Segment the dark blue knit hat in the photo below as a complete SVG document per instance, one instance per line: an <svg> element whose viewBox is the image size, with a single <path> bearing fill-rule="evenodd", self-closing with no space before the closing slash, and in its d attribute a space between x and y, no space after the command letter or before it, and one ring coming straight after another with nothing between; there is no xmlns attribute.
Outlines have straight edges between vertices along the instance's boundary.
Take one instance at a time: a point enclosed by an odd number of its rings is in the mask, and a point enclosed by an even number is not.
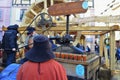
<svg viewBox="0 0 120 80"><path fill-rule="evenodd" d="M17 30L19 26L16 24L14 25L7 26L9 27L6 29L11 30Z"/></svg>
<svg viewBox="0 0 120 80"><path fill-rule="evenodd" d="M33 27L28 27L27 30L28 31L27 34L31 34L34 30L35 32L35 28Z"/></svg>
<svg viewBox="0 0 120 80"><path fill-rule="evenodd" d="M34 42L33 46L25 55L26 58L31 61L36 62L43 62L51 59L55 57L52 51L52 50L49 40L46 36L42 35L38 35L34 37Z"/></svg>

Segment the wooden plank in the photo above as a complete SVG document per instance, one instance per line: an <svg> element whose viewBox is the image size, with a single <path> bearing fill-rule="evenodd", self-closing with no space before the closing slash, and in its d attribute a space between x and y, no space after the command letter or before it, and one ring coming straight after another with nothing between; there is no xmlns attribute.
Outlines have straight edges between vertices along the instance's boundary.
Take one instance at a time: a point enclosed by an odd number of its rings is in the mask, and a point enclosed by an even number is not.
<svg viewBox="0 0 120 80"><path fill-rule="evenodd" d="M100 32L90 32L86 31L88 32L81 32L82 35L100 35L102 33Z"/></svg>
<svg viewBox="0 0 120 80"><path fill-rule="evenodd" d="M115 31L116 30L120 30L119 26L117 25L115 25L111 27L110 26L111 30ZM103 35L111 31L102 31L100 35Z"/></svg>
<svg viewBox="0 0 120 80"><path fill-rule="evenodd" d="M32 18L30 18L26 16L24 16L22 24L23 25L29 24L28 25L32 22Z"/></svg>
<svg viewBox="0 0 120 80"><path fill-rule="evenodd" d="M38 14L32 9L29 10L36 16Z"/></svg>
<svg viewBox="0 0 120 80"><path fill-rule="evenodd" d="M25 16L32 19L36 16L29 10L30 11L26 11Z"/></svg>
<svg viewBox="0 0 120 80"><path fill-rule="evenodd" d="M69 30L72 31L109 31L113 30L109 27L91 27L85 26L87 27L83 27L77 26L79 27L75 26L73 26L69 27ZM66 30L66 27L60 27L56 26L58 27L53 27L49 30L58 31L62 31Z"/></svg>
<svg viewBox="0 0 120 80"><path fill-rule="evenodd" d="M66 15L74 14L79 13L84 13L88 10L83 8L84 2L82 1L78 1L76 2L72 2L64 3L54 4L54 5L49 7L48 9L48 13L53 16Z"/></svg>
<svg viewBox="0 0 120 80"><path fill-rule="evenodd" d="M111 27L111 30L118 30L119 28L119 26L117 25L115 25Z"/></svg>
<svg viewBox="0 0 120 80"><path fill-rule="evenodd" d="M116 27L113 26L112 28L110 27L102 27L98 26L94 27L88 26L84 27L76 26L70 26L69 30L72 31L108 31L117 30ZM65 25L64 27L58 26L56 27L51 27L49 31L65 31L66 29ZM19 31L21 31L26 30L24 29L28 26L26 24L25 26L21 26L19 27ZM3 31L8 29L5 28L7 27L3 27L2 29ZM118 27L119 27L119 26L118 25ZM37 29L37 28L36 27L36 29ZM119 30L119 29L118 28L118 30Z"/></svg>
<svg viewBox="0 0 120 80"><path fill-rule="evenodd" d="M110 31L102 31L100 35L103 35L109 32Z"/></svg>
<svg viewBox="0 0 120 80"><path fill-rule="evenodd" d="M37 14L43 9L44 9L43 5L44 7L44 2L40 2L38 3L33 3L31 7L28 9L31 9L37 13Z"/></svg>

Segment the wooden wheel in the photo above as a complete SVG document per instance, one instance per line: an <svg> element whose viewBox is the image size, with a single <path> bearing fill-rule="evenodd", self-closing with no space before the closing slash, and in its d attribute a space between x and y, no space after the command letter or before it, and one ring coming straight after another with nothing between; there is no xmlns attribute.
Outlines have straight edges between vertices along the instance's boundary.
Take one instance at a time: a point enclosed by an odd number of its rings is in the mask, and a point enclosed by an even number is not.
<svg viewBox="0 0 120 80"><path fill-rule="evenodd" d="M49 29L52 25L52 17L46 13L41 13L39 14L38 14L35 20L35 26L41 29L42 31L43 32Z"/></svg>

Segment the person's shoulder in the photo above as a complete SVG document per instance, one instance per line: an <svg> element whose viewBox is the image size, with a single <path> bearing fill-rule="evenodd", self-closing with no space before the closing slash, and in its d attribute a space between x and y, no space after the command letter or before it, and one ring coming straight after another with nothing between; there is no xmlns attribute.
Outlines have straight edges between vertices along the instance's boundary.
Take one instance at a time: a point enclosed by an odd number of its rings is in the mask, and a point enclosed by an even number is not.
<svg viewBox="0 0 120 80"><path fill-rule="evenodd" d="M29 61L24 62L21 66L23 68L29 68L29 66L33 66L33 67L37 65L37 63Z"/></svg>
<svg viewBox="0 0 120 80"><path fill-rule="evenodd" d="M23 66L32 64L32 62L31 61L27 61L22 64Z"/></svg>
<svg viewBox="0 0 120 80"><path fill-rule="evenodd" d="M57 61L53 59L49 60L56 66L60 66L61 67L63 65L61 64Z"/></svg>
<svg viewBox="0 0 120 80"><path fill-rule="evenodd" d="M55 64L59 64L56 60L52 59L49 60L45 62L48 62L46 63Z"/></svg>

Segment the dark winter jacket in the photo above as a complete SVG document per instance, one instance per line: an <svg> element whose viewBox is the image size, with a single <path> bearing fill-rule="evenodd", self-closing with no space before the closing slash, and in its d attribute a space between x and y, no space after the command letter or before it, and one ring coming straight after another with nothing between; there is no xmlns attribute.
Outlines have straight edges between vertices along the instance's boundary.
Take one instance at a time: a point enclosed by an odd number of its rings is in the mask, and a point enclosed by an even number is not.
<svg viewBox="0 0 120 80"><path fill-rule="evenodd" d="M117 60L120 60L120 48L117 48L116 52L116 56Z"/></svg>
<svg viewBox="0 0 120 80"><path fill-rule="evenodd" d="M17 25L12 25L14 26L9 26L7 31L5 31L2 41L2 48L5 50L12 50L14 48L18 49L16 48L18 48L17 43L17 32L18 34L17 27L18 29Z"/></svg>

